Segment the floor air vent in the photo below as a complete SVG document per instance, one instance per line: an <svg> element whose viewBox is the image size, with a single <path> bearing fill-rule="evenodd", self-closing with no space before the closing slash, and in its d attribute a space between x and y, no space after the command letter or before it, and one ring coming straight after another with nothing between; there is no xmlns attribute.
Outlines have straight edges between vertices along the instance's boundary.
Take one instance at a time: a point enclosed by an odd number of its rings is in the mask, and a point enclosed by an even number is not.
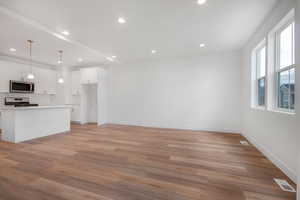
<svg viewBox="0 0 300 200"><path fill-rule="evenodd" d="M249 146L249 143L246 141L240 141L241 146L242 145Z"/></svg>
<svg viewBox="0 0 300 200"><path fill-rule="evenodd" d="M292 192L296 192L296 191L286 180L280 179L274 179L274 180L280 187L283 191Z"/></svg>

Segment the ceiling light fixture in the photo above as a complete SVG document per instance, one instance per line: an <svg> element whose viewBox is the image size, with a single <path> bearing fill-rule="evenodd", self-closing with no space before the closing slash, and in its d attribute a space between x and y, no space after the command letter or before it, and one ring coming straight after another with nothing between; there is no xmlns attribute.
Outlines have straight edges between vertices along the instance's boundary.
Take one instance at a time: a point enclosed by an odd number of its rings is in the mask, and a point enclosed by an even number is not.
<svg viewBox="0 0 300 200"><path fill-rule="evenodd" d="M114 59L110 57L106 57L106 59L112 62L114 61Z"/></svg>
<svg viewBox="0 0 300 200"><path fill-rule="evenodd" d="M62 73L63 69L62 63L63 63L62 59L63 51L61 50L57 51L59 52L59 60L58 64L59 62L58 70L60 70L59 76L58 79L58 83L63 84L64 82L63 75L63 71Z"/></svg>
<svg viewBox="0 0 300 200"><path fill-rule="evenodd" d="M60 32L64 35L69 36L71 34L69 32L65 30L65 31Z"/></svg>
<svg viewBox="0 0 300 200"><path fill-rule="evenodd" d="M33 73L32 60L32 47L33 41L31 40L27 40L27 41L29 45L29 49L30 63L30 70L28 74L27 75L27 79L32 80L35 78L35 77Z"/></svg>
<svg viewBox="0 0 300 200"><path fill-rule="evenodd" d="M10 48L9 51L14 52L16 52L16 49L14 48Z"/></svg>
<svg viewBox="0 0 300 200"><path fill-rule="evenodd" d="M78 58L78 62L83 62L83 59L82 58Z"/></svg>
<svg viewBox="0 0 300 200"><path fill-rule="evenodd" d="M64 83L64 79L63 78L59 78L58 81L58 83L63 84Z"/></svg>
<svg viewBox="0 0 300 200"><path fill-rule="evenodd" d="M53 33L54 36L62 40L67 41L68 41L68 39L62 35L61 34Z"/></svg>
<svg viewBox="0 0 300 200"><path fill-rule="evenodd" d="M114 59L118 57L116 56L110 56Z"/></svg>
<svg viewBox="0 0 300 200"><path fill-rule="evenodd" d="M119 19L118 17L118 21L121 25L122 24L126 23L126 20L124 18L120 17Z"/></svg>
<svg viewBox="0 0 300 200"><path fill-rule="evenodd" d="M158 52L156 50L152 50L151 52L152 54L156 54Z"/></svg>
<svg viewBox="0 0 300 200"><path fill-rule="evenodd" d="M200 43L200 47L203 48L206 46L203 42L201 45Z"/></svg>
<svg viewBox="0 0 300 200"><path fill-rule="evenodd" d="M196 2L200 5L202 5L206 3L206 0L199 0Z"/></svg>

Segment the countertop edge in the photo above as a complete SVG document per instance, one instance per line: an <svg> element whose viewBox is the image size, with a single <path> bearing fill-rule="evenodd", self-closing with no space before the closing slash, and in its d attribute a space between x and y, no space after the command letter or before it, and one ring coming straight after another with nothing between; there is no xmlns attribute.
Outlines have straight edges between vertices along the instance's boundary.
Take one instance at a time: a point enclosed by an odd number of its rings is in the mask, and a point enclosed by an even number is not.
<svg viewBox="0 0 300 200"><path fill-rule="evenodd" d="M14 107L0 108L0 112L3 111L11 111L26 110L32 110L47 109L63 109L61 108L70 109L72 108L72 106L66 105L58 105L56 106L40 106L24 107Z"/></svg>

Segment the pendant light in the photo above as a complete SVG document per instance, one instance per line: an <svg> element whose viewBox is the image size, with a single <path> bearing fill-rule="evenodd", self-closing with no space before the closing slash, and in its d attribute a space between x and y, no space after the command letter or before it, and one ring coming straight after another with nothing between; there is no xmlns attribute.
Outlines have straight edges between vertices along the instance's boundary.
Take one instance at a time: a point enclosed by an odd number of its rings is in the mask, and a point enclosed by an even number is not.
<svg viewBox="0 0 300 200"><path fill-rule="evenodd" d="M63 74L62 76L63 66L62 67L63 62L62 59L63 51L62 50L58 51L59 53L59 61L58 62L59 66L59 70L58 68L59 72L58 83L63 84L64 83Z"/></svg>
<svg viewBox="0 0 300 200"><path fill-rule="evenodd" d="M29 45L29 49L30 63L30 70L28 74L27 75L27 79L32 80L35 78L35 77L33 73L32 60L32 47L33 41L31 40L27 40L27 41Z"/></svg>

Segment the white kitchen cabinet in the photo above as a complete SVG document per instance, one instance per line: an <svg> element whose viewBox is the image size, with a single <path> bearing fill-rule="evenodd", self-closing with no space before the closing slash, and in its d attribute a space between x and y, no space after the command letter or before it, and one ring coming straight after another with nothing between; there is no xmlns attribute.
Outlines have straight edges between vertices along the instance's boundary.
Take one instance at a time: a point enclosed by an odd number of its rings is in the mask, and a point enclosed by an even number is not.
<svg viewBox="0 0 300 200"><path fill-rule="evenodd" d="M8 93L9 91L10 84L10 80L15 80L19 81L23 79L21 78L24 77L26 73L27 72L29 71L29 67L22 65L23 64L12 63L4 61L0 61L0 92L3 93Z"/></svg>
<svg viewBox="0 0 300 200"><path fill-rule="evenodd" d="M0 92L3 93L8 93L9 91L9 81L11 80L22 81L30 81L35 83L35 93L40 94L56 94L56 88L57 78L56 71L49 69L34 67L33 66L33 71L35 78L34 80L26 80L26 76L29 71L30 71L30 67L27 65L10 62L4 61L0 61Z"/></svg>
<svg viewBox="0 0 300 200"><path fill-rule="evenodd" d="M33 70L34 78L35 76L34 80L32 80L35 84L35 93L38 94L47 94L46 84L46 80L45 82L44 80L46 76L43 70L38 68L34 68Z"/></svg>
<svg viewBox="0 0 300 200"><path fill-rule="evenodd" d="M47 86L48 90L48 94L53 95L57 94L56 93L57 87L57 72L52 70L51 69L48 75L48 79L47 84L48 82Z"/></svg>
<svg viewBox="0 0 300 200"><path fill-rule="evenodd" d="M72 79L71 77L72 81L71 79L72 83L72 95L80 95L81 81L81 72L79 71L72 71L72 75L71 73Z"/></svg>
<svg viewBox="0 0 300 200"><path fill-rule="evenodd" d="M94 84L98 83L98 78L99 68L83 68L85 69L80 69L81 75L81 84Z"/></svg>
<svg viewBox="0 0 300 200"><path fill-rule="evenodd" d="M33 81L35 84L35 93L38 94L48 94L52 95L56 94L56 90L57 76L56 71L48 69L38 68L34 68L33 71L35 78Z"/></svg>
<svg viewBox="0 0 300 200"><path fill-rule="evenodd" d="M81 119L80 114L81 109L79 103L78 105L72 104L74 105L70 105L72 106L71 119L72 122L76 122L80 123Z"/></svg>

